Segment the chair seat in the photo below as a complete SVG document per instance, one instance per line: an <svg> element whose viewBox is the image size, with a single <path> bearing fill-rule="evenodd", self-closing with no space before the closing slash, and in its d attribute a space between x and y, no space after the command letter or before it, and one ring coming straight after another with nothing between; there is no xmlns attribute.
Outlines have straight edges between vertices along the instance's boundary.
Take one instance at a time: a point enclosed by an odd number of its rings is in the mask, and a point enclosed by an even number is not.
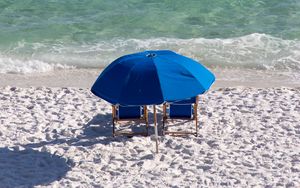
<svg viewBox="0 0 300 188"><path fill-rule="evenodd" d="M181 104L177 105L178 104L170 104L169 113L169 117L172 118L192 118L193 112L193 108L191 104L184 104L186 105Z"/></svg>

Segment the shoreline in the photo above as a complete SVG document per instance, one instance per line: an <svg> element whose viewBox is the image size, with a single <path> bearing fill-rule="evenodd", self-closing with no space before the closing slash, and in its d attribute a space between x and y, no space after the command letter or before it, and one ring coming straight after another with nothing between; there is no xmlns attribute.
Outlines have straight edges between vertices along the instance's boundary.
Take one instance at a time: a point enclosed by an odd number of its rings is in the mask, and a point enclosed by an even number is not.
<svg viewBox="0 0 300 188"><path fill-rule="evenodd" d="M49 72L42 73L22 74L0 74L0 87L10 86L26 88L27 87L67 87L86 88L90 88L97 78L103 69L67 69L65 70L57 70ZM249 87L260 88L283 87L300 87L299 78L300 80L300 74L291 72L277 72L254 70L226 69L210 69L216 76L216 82L213 84L212 89L216 88L229 87Z"/></svg>

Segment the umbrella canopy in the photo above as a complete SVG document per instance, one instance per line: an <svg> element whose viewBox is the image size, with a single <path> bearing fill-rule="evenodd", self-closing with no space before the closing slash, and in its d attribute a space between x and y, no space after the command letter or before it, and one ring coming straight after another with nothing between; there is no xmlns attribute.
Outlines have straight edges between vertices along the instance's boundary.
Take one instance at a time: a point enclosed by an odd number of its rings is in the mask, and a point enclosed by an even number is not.
<svg viewBox="0 0 300 188"><path fill-rule="evenodd" d="M208 90L215 80L215 76L201 64L194 60L171 51L167 50L159 50L157 51L146 51L123 56L112 62L100 75L92 87L91 91L97 96L113 104L128 105L141 105L160 104L166 101L174 101L189 98L203 93Z"/></svg>

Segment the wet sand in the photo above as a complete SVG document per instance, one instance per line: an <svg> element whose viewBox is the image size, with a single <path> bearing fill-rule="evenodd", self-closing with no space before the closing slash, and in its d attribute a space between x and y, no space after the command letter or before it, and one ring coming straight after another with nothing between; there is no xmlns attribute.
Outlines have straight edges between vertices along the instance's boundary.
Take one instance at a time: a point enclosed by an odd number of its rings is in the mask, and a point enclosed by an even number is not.
<svg viewBox="0 0 300 188"><path fill-rule="evenodd" d="M103 69L66 69L43 73L21 74L0 74L0 87L8 86L27 87L43 87L67 87L90 88ZM300 74L296 72L281 72L259 71L255 70L223 69L213 69L212 71L216 76L216 81L213 86L213 88L228 87L235 87L240 86L260 88L275 87L300 87Z"/></svg>

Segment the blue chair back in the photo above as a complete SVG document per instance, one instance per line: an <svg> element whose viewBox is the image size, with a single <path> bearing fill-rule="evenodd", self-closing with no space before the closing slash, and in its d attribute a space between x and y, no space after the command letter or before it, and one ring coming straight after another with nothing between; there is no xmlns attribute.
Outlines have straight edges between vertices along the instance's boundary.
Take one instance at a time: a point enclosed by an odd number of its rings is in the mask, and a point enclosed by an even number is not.
<svg viewBox="0 0 300 188"><path fill-rule="evenodd" d="M193 113L193 108L191 104L184 105L182 104L170 104L170 109L169 114L170 118L191 118Z"/></svg>
<svg viewBox="0 0 300 188"><path fill-rule="evenodd" d="M193 112L193 105L191 105L196 103L196 97L194 97L187 99L178 101L174 101L174 102L170 104L169 114L170 118L175 118L173 117L182 118L192 118Z"/></svg>
<svg viewBox="0 0 300 188"><path fill-rule="evenodd" d="M140 118L142 116L143 112L143 108L140 106L119 106L118 110L117 111L117 117L119 117L119 119L133 119Z"/></svg>

